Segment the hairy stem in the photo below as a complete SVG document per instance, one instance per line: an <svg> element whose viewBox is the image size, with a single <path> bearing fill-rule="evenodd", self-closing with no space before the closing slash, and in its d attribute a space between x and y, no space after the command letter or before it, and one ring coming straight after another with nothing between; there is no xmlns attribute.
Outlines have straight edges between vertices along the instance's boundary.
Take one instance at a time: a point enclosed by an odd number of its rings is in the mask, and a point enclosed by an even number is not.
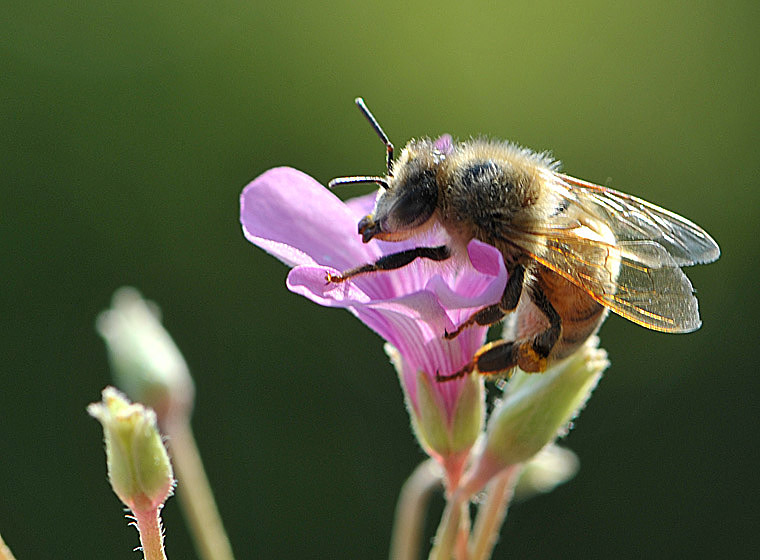
<svg viewBox="0 0 760 560"><path fill-rule="evenodd" d="M497 541L500 530L505 518L521 468L520 464L508 468L494 478L488 485L486 499L479 507L472 536L470 550L470 560L485 560L489 558Z"/></svg>
<svg viewBox="0 0 760 560"><path fill-rule="evenodd" d="M461 509L459 528L454 547L454 558L457 560L470 560L468 546L469 536L470 538L471 526L469 504L469 499L460 505Z"/></svg>
<svg viewBox="0 0 760 560"><path fill-rule="evenodd" d="M423 525L429 501L433 491L440 485L442 476L439 468L433 459L428 459L419 465L403 485L396 508L389 558L393 560L413 560L418 559L422 537Z"/></svg>
<svg viewBox="0 0 760 560"><path fill-rule="evenodd" d="M133 511L140 537L144 558L144 560L166 560L166 557L163 546L163 534L161 528L159 509L155 509L137 512Z"/></svg>
<svg viewBox="0 0 760 560"><path fill-rule="evenodd" d="M450 560L454 555L457 550L457 543L461 536L461 525L466 514L463 516L466 511L470 496L460 491L456 491L449 498L443 513L442 518L436 533L434 544L429 556L429 560Z"/></svg>

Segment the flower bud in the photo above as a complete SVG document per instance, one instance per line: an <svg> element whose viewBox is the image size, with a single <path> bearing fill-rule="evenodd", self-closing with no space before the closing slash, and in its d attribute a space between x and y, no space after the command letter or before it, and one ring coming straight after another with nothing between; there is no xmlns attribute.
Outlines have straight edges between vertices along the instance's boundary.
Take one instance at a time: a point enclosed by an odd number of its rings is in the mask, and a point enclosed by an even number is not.
<svg viewBox="0 0 760 560"><path fill-rule="evenodd" d="M404 374L404 370L410 367L392 345L386 344L385 349L397 370L415 435L422 448L442 465L447 475L447 483L450 488L456 487L470 451L483 429L485 404L483 381L476 376L468 376L461 380L456 388L452 385L447 386L436 381L423 371L418 371L410 376ZM456 397L451 408L447 407L448 402L441 393L442 390L456 391ZM414 387L409 386L409 378L414 380ZM414 398L410 397L414 390Z"/></svg>
<svg viewBox="0 0 760 560"><path fill-rule="evenodd" d="M574 452L566 448L552 444L547 446L526 463L514 490L515 500L522 501L536 495L550 492L558 486L570 480L577 472L579 468L579 459Z"/></svg>
<svg viewBox="0 0 760 560"><path fill-rule="evenodd" d="M448 418L436 399L434 382L424 372L417 372L418 410L413 412L413 416L421 443L438 454L445 455L470 450L481 431L483 415L483 385L477 382L477 378L471 376L466 379L460 392L452 415Z"/></svg>
<svg viewBox="0 0 760 560"><path fill-rule="evenodd" d="M97 318L96 327L106 343L115 381L132 399L146 404L156 410L162 421L168 415L179 411L189 414L194 396L194 387L186 362L171 337L161 324L159 309L151 302L144 300L138 291L129 287L122 287L114 293L111 309L102 312Z"/></svg>
<svg viewBox="0 0 760 560"><path fill-rule="evenodd" d="M605 351L598 348L598 338L594 337L572 356L556 364L541 374L517 373L508 384L504 396L489 418L484 449L468 481L469 490L476 493L494 475L504 468L530 460L539 451L558 437L566 434L572 420L578 415L609 363Z"/></svg>
<svg viewBox="0 0 760 560"><path fill-rule="evenodd" d="M87 409L89 414L98 420L103 426L109 480L114 491L121 501L134 512L142 512L154 510L161 506L172 492L174 483L172 467L165 447L158 431L155 412L138 403L132 404L119 391L112 387L108 387L102 391L102 402L90 404Z"/></svg>

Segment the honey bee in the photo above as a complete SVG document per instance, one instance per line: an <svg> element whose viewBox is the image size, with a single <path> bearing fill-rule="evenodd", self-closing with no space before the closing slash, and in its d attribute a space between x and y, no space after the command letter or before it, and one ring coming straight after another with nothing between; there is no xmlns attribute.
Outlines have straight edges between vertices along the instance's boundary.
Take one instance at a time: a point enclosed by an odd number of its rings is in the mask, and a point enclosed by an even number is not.
<svg viewBox="0 0 760 560"><path fill-rule="evenodd" d="M416 248L387 255L378 260L326 278L329 283L342 283L358 275L401 268L418 258L442 261L460 253L473 238L494 246L501 252L509 277L500 301L477 311L445 337L451 340L470 325L491 325L516 311L515 340L496 340L483 346L465 367L451 374L436 376L440 382L476 372L484 375L509 376L516 366L527 372L543 372L550 363L568 357L599 329L609 310L646 328L680 334L698 329L701 324L692 285L680 267L715 261L720 256L719 246L704 230L685 218L636 197L559 173L559 164L546 153L537 153L508 142L479 139L454 143L448 134L434 141L428 138L410 141L396 161L393 156L394 146L360 97L355 102L387 148L387 175L339 177L330 182L329 187L353 183L377 183L381 188L373 212L360 220L357 230L365 244L371 240L402 241L418 235L439 224L451 239L446 245Z"/></svg>

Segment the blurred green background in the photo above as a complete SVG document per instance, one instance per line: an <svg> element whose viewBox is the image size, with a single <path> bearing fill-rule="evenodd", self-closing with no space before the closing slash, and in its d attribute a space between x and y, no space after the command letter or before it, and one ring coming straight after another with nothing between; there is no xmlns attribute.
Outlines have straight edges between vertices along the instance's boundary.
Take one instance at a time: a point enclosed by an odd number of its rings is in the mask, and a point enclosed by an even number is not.
<svg viewBox="0 0 760 560"><path fill-rule="evenodd" d="M718 239L724 254L718 263L688 271L700 297L703 329L686 337L653 333L613 316L600 333L613 363L566 442L582 459L580 475L553 493L511 509L495 558L729 558L758 557L757 342L760 183L756 155L760 138L760 8L757 2L519 3L441 1L432 5L391 1L379 3L151 2L5 2L0 54L0 228L2 239L0 442L0 531L19 558L137 558L137 537L107 485L100 427L84 410L110 380L105 350L93 323L119 285L134 285L163 308L165 322L193 369L198 391L194 427L237 557L241 558L383 558L387 550L397 491L422 456L410 432L398 385L379 338L345 312L320 308L285 290L286 268L244 240L237 219L241 187L267 168L287 163L323 181L345 174L382 172L384 150L351 101L362 94L398 148L411 137L449 132L461 138L482 133L553 151L568 173L639 195L693 219ZM168 558L195 557L174 498L165 509ZM430 517L440 514L440 497Z"/></svg>

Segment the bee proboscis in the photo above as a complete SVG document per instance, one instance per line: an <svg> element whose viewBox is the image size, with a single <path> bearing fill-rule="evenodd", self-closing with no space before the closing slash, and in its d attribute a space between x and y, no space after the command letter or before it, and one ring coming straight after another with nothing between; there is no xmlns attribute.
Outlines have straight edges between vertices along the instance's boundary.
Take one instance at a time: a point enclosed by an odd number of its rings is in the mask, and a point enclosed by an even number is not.
<svg viewBox="0 0 760 560"><path fill-rule="evenodd" d="M692 285L680 267L715 261L721 253L717 244L704 230L685 218L636 197L560 173L556 162L545 153L537 153L508 142L479 139L454 143L448 134L436 140L426 138L410 141L394 161L394 147L360 97L357 104L387 148L387 175L341 177L330 182L330 187L350 183L376 183L382 188L373 212L358 223L358 231L365 243L373 239L392 241L408 240L438 224L447 232L450 242L437 247L423 247L387 255L377 262L362 265L338 275L328 275L328 282L339 283L361 274L400 268L419 258L441 261L461 252L473 238L497 247L510 274L501 301L479 310L445 337L453 338L470 325L491 325L516 311L515 340L499 340L484 345L462 370L437 377L442 382L474 372L486 375L509 375L516 366L527 372L541 372L552 362L569 356L597 331L609 310L649 329L673 333L692 332L701 325Z"/></svg>

